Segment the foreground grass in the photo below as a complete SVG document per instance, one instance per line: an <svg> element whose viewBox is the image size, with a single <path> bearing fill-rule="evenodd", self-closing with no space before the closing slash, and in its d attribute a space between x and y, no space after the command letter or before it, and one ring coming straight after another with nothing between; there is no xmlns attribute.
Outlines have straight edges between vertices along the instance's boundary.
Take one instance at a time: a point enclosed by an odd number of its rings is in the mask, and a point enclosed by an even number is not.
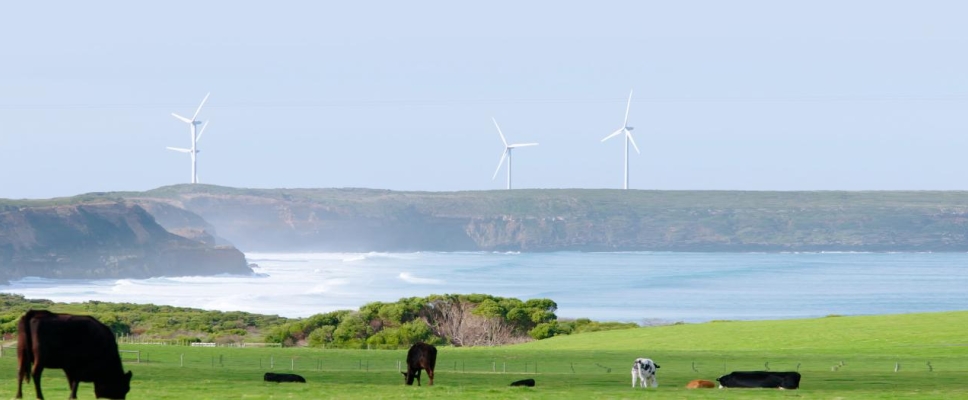
<svg viewBox="0 0 968 400"><path fill-rule="evenodd" d="M432 398L526 399L597 398L623 399L642 398L806 398L810 399L855 398L968 398L968 388L962 383L968 369L968 312L957 312L865 317L846 317L780 321L725 322L657 327L576 335L519 345L494 348L440 348L435 387L405 387L397 366L405 357L405 351L197 348L170 346L122 346L123 350L141 350L142 363L133 363L133 353L125 353L126 365L135 375L130 399L193 399ZM804 375L800 391L756 390L684 390L683 385L692 378L714 379L725 372L768 368L772 370L798 370ZM659 362L659 389L632 389L629 371L631 360L644 355ZM15 358L8 349L0 360L0 397L12 398L15 390ZM67 397L66 381L60 370L49 370L43 380L47 398ZM296 372L306 377L308 384L269 384L261 381L263 372ZM530 377L537 379L536 388L509 388L510 381ZM82 384L80 398L93 398L92 385ZM25 388L27 398L33 397L33 387Z"/></svg>

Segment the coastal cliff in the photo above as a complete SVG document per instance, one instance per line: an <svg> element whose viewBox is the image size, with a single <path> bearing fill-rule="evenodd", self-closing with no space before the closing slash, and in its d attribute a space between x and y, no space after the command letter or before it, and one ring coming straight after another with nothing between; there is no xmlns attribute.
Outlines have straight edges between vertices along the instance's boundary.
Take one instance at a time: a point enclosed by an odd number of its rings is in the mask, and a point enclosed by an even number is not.
<svg viewBox="0 0 968 400"><path fill-rule="evenodd" d="M206 185L177 185L124 196L129 200L153 210L158 203L189 211L218 229L219 235L246 251L566 251L968 251L968 192L777 192L588 190L578 189L457 192L404 192L364 189L240 189Z"/></svg>
<svg viewBox="0 0 968 400"><path fill-rule="evenodd" d="M59 204L38 201L36 205L26 201L16 205L0 205L0 280L16 279L28 276L80 279L87 278L141 278L162 276L209 275L226 273L233 274L248 274L252 272L241 252L233 247L208 244L171 233L155 222L154 217L138 205L122 201L106 201Z"/></svg>

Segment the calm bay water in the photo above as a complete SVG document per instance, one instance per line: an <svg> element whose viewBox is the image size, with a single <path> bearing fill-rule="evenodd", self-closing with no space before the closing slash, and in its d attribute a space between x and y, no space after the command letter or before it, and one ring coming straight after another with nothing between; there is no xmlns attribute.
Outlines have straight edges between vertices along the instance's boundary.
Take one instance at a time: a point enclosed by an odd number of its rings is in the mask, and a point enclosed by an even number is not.
<svg viewBox="0 0 968 400"><path fill-rule="evenodd" d="M775 319L825 316L830 314L857 315L960 310L968 309L968 253L662 253L644 252L596 253L418 253L247 253L248 260L259 265L254 276L174 277L144 279L66 280L27 278L0 286L0 291L62 302L96 301L149 303L231 311L244 311L298 318L339 309L353 309L372 301L392 302L404 297L449 293L481 293L525 299L546 297L558 302L558 317L641 322L698 322L719 319Z"/></svg>

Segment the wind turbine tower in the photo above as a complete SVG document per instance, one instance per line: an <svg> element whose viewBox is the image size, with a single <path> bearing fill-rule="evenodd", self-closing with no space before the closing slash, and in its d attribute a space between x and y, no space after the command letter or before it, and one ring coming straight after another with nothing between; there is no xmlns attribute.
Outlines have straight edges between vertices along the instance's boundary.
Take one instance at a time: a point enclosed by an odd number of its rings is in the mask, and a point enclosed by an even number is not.
<svg viewBox="0 0 968 400"><path fill-rule="evenodd" d="M625 139L625 148L624 152L625 156L624 183L623 189L628 189L629 175L628 161L629 153L629 143L631 143L637 153L641 153L638 148L633 139L631 132L634 128L628 125L629 112L632 95L631 89L630 92L623 126L603 139L602 142L622 133L624 133Z"/></svg>
<svg viewBox="0 0 968 400"><path fill-rule="evenodd" d="M511 171L511 153L514 148L532 146L537 146L538 143L508 144L496 120L492 116L492 118L503 143L505 148L493 177L492 180L495 179L497 174L500 170L505 158L507 159L507 189L511 190L511 180L512 176Z"/></svg>
<svg viewBox="0 0 968 400"><path fill-rule="evenodd" d="M172 116L190 125L191 143L191 148L183 148L167 147L167 149L189 154L191 158L191 183L194 184L198 183L197 174L197 154L199 151L197 148L197 143L207 126L208 121L203 122L196 119L202 107L208 99L210 91L204 98L191 119L183 117L173 112ZM197 129L199 124L202 124L201 130Z"/></svg>

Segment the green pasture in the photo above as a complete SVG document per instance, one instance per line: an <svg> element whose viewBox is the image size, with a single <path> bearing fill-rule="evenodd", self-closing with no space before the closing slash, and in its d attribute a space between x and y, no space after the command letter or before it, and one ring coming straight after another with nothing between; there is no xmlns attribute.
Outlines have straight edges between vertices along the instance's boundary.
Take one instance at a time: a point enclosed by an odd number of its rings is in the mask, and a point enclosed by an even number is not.
<svg viewBox="0 0 968 400"><path fill-rule="evenodd" d="M968 398L968 311L864 317L832 317L803 320L733 322L675 325L581 334L498 348L439 348L435 386L415 387L405 387L397 366L406 358L404 350L336 350L301 348L208 348L154 345L123 345L121 350L140 351L141 363L134 362L139 353L124 353L125 367L135 372L129 399L306 399L322 398L361 399L400 398L469 399L575 399L694 398L698 399L767 398L839 399ZM767 369L774 370L798 370L803 376L800 390L732 389L687 390L683 387L687 381L699 378L713 380L727 371ZM658 389L632 389L629 369L635 357L650 357L660 364ZM6 348L0 363L0 398L12 398L16 389L16 361L14 349ZM42 381L47 399L67 398L67 382L61 370L47 370ZM297 373L308 379L306 384L263 383L262 374L268 371ZM538 382L535 388L509 388L510 381L532 377ZM79 398L93 398L92 384L81 384ZM25 398L34 398L33 387L25 387Z"/></svg>

